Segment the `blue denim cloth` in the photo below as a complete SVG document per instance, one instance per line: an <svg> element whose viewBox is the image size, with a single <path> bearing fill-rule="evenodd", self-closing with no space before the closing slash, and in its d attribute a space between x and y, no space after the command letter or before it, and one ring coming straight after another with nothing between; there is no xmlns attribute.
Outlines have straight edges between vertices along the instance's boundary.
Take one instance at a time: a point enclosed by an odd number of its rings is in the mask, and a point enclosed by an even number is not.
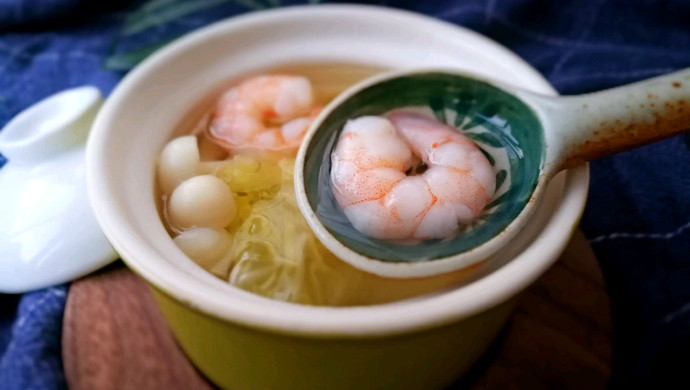
<svg viewBox="0 0 690 390"><path fill-rule="evenodd" d="M589 202L581 224L599 259L612 301L614 325L614 353L612 387L660 386L678 378L683 384L690 346L690 136L681 136L594 162L591 166L592 179ZM543 73L562 94L582 93L628 83L690 66L690 2L678 0L569 0L557 1L523 0L489 0L443 1L396 0L367 2L420 12L474 29L509 47ZM279 5L304 3L308 1L251 0L205 0L181 6L182 0L150 0L146 2L59 0L0 0L0 127L22 109L51 94L67 88L87 84L96 85L107 95L128 69L156 47L185 32L229 16ZM0 295L0 387L4 389L49 389L66 387L61 366L60 345L61 322L67 289L66 285L19 296Z"/></svg>

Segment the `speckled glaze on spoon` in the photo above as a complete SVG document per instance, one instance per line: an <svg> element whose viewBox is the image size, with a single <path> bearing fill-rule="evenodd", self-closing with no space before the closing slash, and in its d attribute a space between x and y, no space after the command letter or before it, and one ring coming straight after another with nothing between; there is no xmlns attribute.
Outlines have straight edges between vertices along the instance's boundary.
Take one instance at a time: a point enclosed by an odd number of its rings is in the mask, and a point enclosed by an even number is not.
<svg viewBox="0 0 690 390"><path fill-rule="evenodd" d="M685 70L622 87L580 96L556 97L536 94L453 70L411 70L388 73L368 79L352 87L327 106L308 131L297 156L295 184L299 206L308 223L324 245L343 260L360 269L385 277L410 278L434 275L462 268L486 259L508 243L528 221L548 181L560 171L587 161L606 156L687 131L690 126L690 70ZM334 199L330 183L330 156L339 134L347 120L366 115L379 115L399 107L422 107L442 122L455 127L473 140L484 152L494 167L498 190L481 216L471 226L464 226L456 237L444 240L429 240L411 244L372 239L358 232L350 225Z"/></svg>

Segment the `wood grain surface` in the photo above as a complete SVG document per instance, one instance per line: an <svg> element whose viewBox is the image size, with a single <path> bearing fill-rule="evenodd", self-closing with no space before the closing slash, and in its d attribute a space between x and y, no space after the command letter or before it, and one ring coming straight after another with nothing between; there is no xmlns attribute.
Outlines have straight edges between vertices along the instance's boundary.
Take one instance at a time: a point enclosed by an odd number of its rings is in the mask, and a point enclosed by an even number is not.
<svg viewBox="0 0 690 390"><path fill-rule="evenodd" d="M578 232L559 261L521 296L515 312L501 336L477 365L452 388L479 389L604 389L608 382L612 352L610 308L602 277L595 258L582 234ZM69 291L63 326L63 362L68 385L71 390L92 389L209 389L213 388L191 365L175 341L144 282L120 263L107 269L73 283Z"/></svg>
<svg viewBox="0 0 690 390"><path fill-rule="evenodd" d="M120 264L73 283L69 291L63 323L62 347L63 351L63 362L68 388L74 390L184 389L212 389L189 362L175 341L146 284L137 276Z"/></svg>

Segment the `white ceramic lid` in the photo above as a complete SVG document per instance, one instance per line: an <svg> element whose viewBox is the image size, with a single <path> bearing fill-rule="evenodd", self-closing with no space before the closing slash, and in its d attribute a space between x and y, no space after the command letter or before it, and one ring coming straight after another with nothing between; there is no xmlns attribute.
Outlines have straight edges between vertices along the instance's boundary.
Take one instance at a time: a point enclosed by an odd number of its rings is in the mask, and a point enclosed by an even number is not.
<svg viewBox="0 0 690 390"><path fill-rule="evenodd" d="M47 98L23 111L9 122L0 132L0 152L9 160L0 170L0 293L20 293L70 281L105 265L118 257L101 231L92 213L85 185L85 143L92 123L103 101L101 93L95 87L81 87L62 92Z"/></svg>

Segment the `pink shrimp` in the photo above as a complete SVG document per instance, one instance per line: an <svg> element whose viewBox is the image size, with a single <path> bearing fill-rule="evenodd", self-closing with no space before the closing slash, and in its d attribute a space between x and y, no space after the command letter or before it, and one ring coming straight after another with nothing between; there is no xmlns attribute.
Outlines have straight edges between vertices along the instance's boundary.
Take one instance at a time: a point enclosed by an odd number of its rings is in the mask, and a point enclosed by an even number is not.
<svg viewBox="0 0 690 390"><path fill-rule="evenodd" d="M449 238L456 234L460 225L468 223L478 216L491 199L495 190L495 176L491 164L476 145L459 131L416 111L405 109L391 111L384 117L367 116L348 121L341 134L332 156L331 180L335 197L347 218L357 230L371 237L381 239L418 239Z"/></svg>
<svg viewBox="0 0 690 390"><path fill-rule="evenodd" d="M297 150L306 131L320 109L313 107L313 96L310 81L302 76L269 75L250 78L224 93L219 100L213 114L209 132L212 139L229 151L261 151L266 150L281 151L292 155Z"/></svg>

